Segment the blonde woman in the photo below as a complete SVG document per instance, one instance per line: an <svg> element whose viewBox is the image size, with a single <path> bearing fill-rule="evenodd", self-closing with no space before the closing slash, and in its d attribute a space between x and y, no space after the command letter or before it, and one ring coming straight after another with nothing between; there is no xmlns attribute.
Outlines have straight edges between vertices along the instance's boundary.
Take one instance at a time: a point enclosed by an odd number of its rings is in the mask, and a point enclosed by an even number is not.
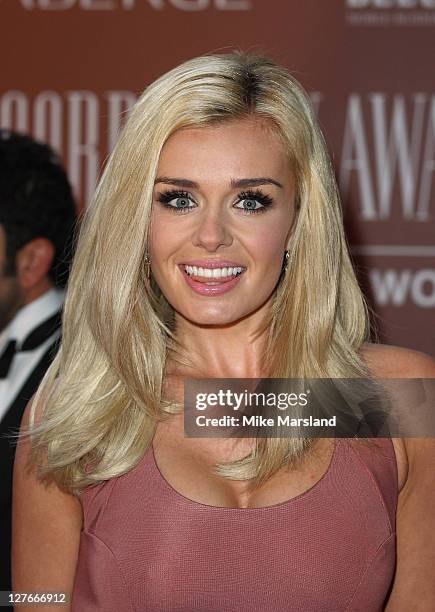
<svg viewBox="0 0 435 612"><path fill-rule="evenodd" d="M379 439L376 453L366 444L330 438L213 439L185 437L183 427L183 383L187 378L328 377L435 377L435 361L424 355L403 349L370 344L367 310L348 257L336 184L322 135L305 92L286 70L265 58L238 53L198 57L173 69L149 86L136 104L109 161L83 223L66 298L61 349L24 417L23 428L33 423L32 437L20 440L15 467L13 575L15 591L64 592L72 595L72 603L57 608L84 611L262 611L427 611L435 609L434 564L435 548L433 467L435 456L433 440Z"/></svg>

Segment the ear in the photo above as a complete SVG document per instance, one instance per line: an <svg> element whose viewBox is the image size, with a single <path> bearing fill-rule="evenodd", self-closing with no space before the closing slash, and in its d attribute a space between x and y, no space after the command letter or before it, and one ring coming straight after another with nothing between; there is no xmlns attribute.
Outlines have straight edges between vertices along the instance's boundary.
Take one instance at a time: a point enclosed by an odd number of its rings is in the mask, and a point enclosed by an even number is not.
<svg viewBox="0 0 435 612"><path fill-rule="evenodd" d="M21 286L24 290L31 290L35 288L43 282L48 282L48 273L52 265L55 254L55 247L51 241L43 237L39 237L30 241L17 252L16 259L16 271L17 277Z"/></svg>

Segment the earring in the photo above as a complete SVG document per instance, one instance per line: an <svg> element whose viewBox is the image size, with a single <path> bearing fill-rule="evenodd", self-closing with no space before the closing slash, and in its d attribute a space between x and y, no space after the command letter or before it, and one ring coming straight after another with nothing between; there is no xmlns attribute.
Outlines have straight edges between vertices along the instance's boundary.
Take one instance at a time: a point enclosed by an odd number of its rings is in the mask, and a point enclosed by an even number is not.
<svg viewBox="0 0 435 612"><path fill-rule="evenodd" d="M284 263L284 265L283 270L285 271L287 269L289 257L290 255L288 250L285 250Z"/></svg>
<svg viewBox="0 0 435 612"><path fill-rule="evenodd" d="M148 280L150 279L151 273L151 261L148 255L146 255L145 258L144 263L146 267L146 275Z"/></svg>

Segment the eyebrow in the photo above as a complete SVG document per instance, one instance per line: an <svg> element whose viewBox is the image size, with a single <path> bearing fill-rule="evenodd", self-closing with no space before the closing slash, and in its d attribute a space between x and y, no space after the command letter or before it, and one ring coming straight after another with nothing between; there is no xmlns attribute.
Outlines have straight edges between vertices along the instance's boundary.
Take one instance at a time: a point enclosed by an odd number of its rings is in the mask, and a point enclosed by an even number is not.
<svg viewBox="0 0 435 612"><path fill-rule="evenodd" d="M230 183L232 188L254 187L266 184L272 184L282 189L283 185L276 180L268 177L257 177L259 178L254 178L232 179ZM155 180L155 184L162 183L188 188L199 188L199 184L194 181L182 178L159 177Z"/></svg>

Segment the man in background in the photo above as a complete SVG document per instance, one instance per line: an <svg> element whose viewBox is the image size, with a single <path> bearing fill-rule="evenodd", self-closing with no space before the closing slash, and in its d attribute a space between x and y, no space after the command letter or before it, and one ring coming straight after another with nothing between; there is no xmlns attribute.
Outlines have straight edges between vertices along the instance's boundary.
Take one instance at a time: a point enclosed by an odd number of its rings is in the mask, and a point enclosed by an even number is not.
<svg viewBox="0 0 435 612"><path fill-rule="evenodd" d="M14 438L9 435L18 431L25 406L34 393L54 357L59 344L62 306L73 248L73 238L76 221L76 211L70 184L56 154L46 145L37 142L26 136L0 130L0 517L0 590L11 590L10 560L11 534L12 477L15 448Z"/></svg>

